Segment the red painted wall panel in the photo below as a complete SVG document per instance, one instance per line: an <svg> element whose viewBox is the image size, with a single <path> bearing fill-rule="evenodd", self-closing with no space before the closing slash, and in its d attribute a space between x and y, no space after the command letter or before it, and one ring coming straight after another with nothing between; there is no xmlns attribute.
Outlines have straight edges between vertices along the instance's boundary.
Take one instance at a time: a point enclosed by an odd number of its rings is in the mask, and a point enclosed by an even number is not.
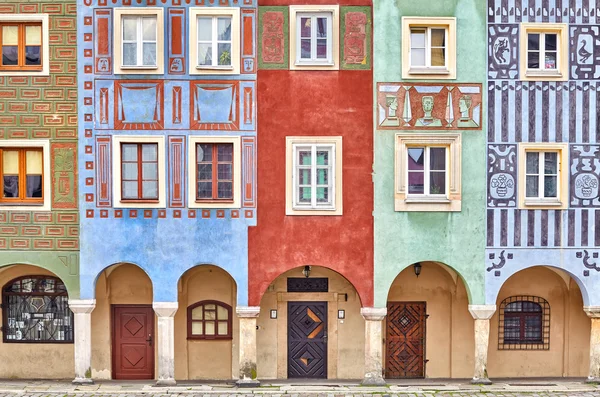
<svg viewBox="0 0 600 397"><path fill-rule="evenodd" d="M350 281L359 293L363 306L373 306L373 186L371 177L372 167L373 96L371 71L276 71L260 70L258 74L258 213L257 226L249 229L249 305L259 305L264 292L274 279L287 270L304 265L323 266L338 272ZM343 136L343 216L285 216L285 137L302 135L327 136Z"/></svg>

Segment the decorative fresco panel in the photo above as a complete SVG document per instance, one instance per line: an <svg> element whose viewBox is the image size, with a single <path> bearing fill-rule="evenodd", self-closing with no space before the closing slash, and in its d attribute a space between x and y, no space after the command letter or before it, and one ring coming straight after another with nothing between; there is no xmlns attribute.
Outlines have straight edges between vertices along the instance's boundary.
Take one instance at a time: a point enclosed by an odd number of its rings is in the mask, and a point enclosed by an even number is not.
<svg viewBox="0 0 600 397"><path fill-rule="evenodd" d="M51 164L52 184L52 208L73 209L77 208L77 199L78 199L76 182L77 176L77 143L51 143L51 156L52 160Z"/></svg>
<svg viewBox="0 0 600 397"><path fill-rule="evenodd" d="M168 179L169 207L181 208L185 206L185 188L186 184L185 173L186 169L185 165L186 151L186 136L168 136Z"/></svg>
<svg viewBox="0 0 600 397"><path fill-rule="evenodd" d="M341 31L341 69L364 69L369 70L371 67L371 46L372 20L370 7L341 7L341 21L340 25Z"/></svg>
<svg viewBox="0 0 600 397"><path fill-rule="evenodd" d="M197 81L191 83L191 128L205 130L239 130L239 82L235 81Z"/></svg>
<svg viewBox="0 0 600 397"><path fill-rule="evenodd" d="M289 40L288 36L289 28L289 11L287 6L271 6L267 7L259 7L259 40L258 44L259 62L259 68L264 69L287 69L289 65Z"/></svg>
<svg viewBox="0 0 600 397"><path fill-rule="evenodd" d="M112 74L112 9L99 9L94 12L96 35L94 57L95 57L94 61L96 74Z"/></svg>
<svg viewBox="0 0 600 397"><path fill-rule="evenodd" d="M465 83L454 84L436 83L379 83L378 88L377 104L378 112L378 129L409 130L448 130L481 129L482 111L482 85Z"/></svg>
<svg viewBox="0 0 600 397"><path fill-rule="evenodd" d="M576 79L596 79L600 78L600 26L570 26L569 30L570 32L570 70L571 78Z"/></svg>
<svg viewBox="0 0 600 397"><path fill-rule="evenodd" d="M115 81L115 129L137 130L146 129L162 129L164 126L163 91L163 81L141 80L129 80L125 81Z"/></svg>
<svg viewBox="0 0 600 397"><path fill-rule="evenodd" d="M242 9L241 19L242 35L241 51L242 73L247 74L256 73L256 48L255 31L256 9Z"/></svg>
<svg viewBox="0 0 600 397"><path fill-rule="evenodd" d="M600 145L571 145L570 156L570 207L600 207Z"/></svg>
<svg viewBox="0 0 600 397"><path fill-rule="evenodd" d="M257 204L256 201L256 192L257 188L255 182L256 178L257 166L256 154L257 150L256 145L256 137L242 137L242 157L243 161L242 196L242 206L245 207L255 208Z"/></svg>
<svg viewBox="0 0 600 397"><path fill-rule="evenodd" d="M488 0L488 23L504 23L539 22L589 24L600 24L600 3L594 0L495 0Z"/></svg>
<svg viewBox="0 0 600 397"><path fill-rule="evenodd" d="M96 198L98 207L112 207L112 182L111 137L109 136L97 136L96 139Z"/></svg>
<svg viewBox="0 0 600 397"><path fill-rule="evenodd" d="M168 28L170 33L169 42L167 46L168 50L168 73L176 75L185 74L186 70L185 67L186 63L185 56L185 52L186 44L185 39L186 25L185 8L168 8Z"/></svg>
<svg viewBox="0 0 600 397"><path fill-rule="evenodd" d="M519 72L519 45L518 41L519 37L519 29L518 25L490 25L488 31L488 76L492 79L517 79Z"/></svg>
<svg viewBox="0 0 600 397"><path fill-rule="evenodd" d="M488 170L487 174L488 184L488 197L487 199L489 207L516 207L517 181L517 145L488 145Z"/></svg>

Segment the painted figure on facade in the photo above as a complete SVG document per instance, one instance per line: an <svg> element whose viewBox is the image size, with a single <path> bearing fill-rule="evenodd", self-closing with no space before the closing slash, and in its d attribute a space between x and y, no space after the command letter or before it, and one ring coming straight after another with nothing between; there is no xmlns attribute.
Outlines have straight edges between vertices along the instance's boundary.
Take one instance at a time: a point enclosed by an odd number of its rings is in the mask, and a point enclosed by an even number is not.
<svg viewBox="0 0 600 397"><path fill-rule="evenodd" d="M459 111L461 112L461 116L458 122L457 126L460 128L469 128L478 127L478 124L474 121L472 119L470 114L470 110L472 106L472 100L471 96L465 95L459 99Z"/></svg>
<svg viewBox="0 0 600 397"><path fill-rule="evenodd" d="M415 126L424 127L441 127L442 125L440 119L432 117L432 115L434 104L434 96L422 96L422 104L424 115L424 117L416 120Z"/></svg>

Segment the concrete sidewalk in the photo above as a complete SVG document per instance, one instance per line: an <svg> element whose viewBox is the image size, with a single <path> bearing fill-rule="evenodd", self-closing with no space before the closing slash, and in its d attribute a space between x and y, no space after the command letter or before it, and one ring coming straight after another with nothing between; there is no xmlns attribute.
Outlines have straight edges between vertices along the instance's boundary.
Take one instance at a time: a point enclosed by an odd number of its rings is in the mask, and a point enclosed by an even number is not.
<svg viewBox="0 0 600 397"><path fill-rule="evenodd" d="M83 394L91 396L108 395L170 395L231 396L262 394L271 396L288 395L295 397L302 395L318 395L329 397L382 394L389 395L416 395L421 394L505 396L526 394L600 396L600 386L593 384L586 384L583 379L547 379L498 379L491 385L471 385L468 380L421 379L397 381L391 381L387 386L377 387L365 387L360 385L359 381L317 380L283 380L279 381L271 380L262 381L259 388L237 388L234 382L182 381L175 386L163 387L156 387L152 381L98 381L92 385L74 385L65 380L0 380L0 395L40 395L44 396L61 395L78 395Z"/></svg>

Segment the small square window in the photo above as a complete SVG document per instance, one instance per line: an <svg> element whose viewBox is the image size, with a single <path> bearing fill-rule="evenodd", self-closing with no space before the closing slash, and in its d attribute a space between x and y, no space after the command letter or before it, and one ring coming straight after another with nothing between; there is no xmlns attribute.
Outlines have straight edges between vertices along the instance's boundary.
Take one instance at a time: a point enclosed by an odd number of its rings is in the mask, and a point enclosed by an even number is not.
<svg viewBox="0 0 600 397"><path fill-rule="evenodd" d="M192 8L190 12L190 64L191 74L240 74L240 12L238 8L217 7L219 8Z"/></svg>
<svg viewBox="0 0 600 397"><path fill-rule="evenodd" d="M115 207L128 208L164 208L166 199L164 137L136 136L113 136L113 170L114 176L113 191L115 199Z"/></svg>
<svg viewBox="0 0 600 397"><path fill-rule="evenodd" d="M456 19L451 17L430 18L426 17L402 17L403 33L403 78L410 78L451 79L456 78Z"/></svg>
<svg viewBox="0 0 600 397"><path fill-rule="evenodd" d="M159 8L128 9L116 8L115 13L114 35L115 49L115 74L162 74L164 69L163 16L163 10Z"/></svg>
<svg viewBox="0 0 600 397"><path fill-rule="evenodd" d="M567 176L563 169L563 164L567 164L565 158L567 151L563 144L529 144L525 143L520 145L520 176L519 180L520 198L520 202L522 206L547 207L553 208L558 207L562 207L566 205Z"/></svg>
<svg viewBox="0 0 600 397"><path fill-rule="evenodd" d="M291 69L320 70L339 70L339 6L306 6L290 6L290 59Z"/></svg>
<svg viewBox="0 0 600 397"><path fill-rule="evenodd" d="M521 23L521 80L567 80L568 49L566 24L545 24Z"/></svg>
<svg viewBox="0 0 600 397"><path fill-rule="evenodd" d="M396 211L460 211L461 207L460 184L460 134L432 134L422 135L397 133L396 138L396 180L395 207Z"/></svg>
<svg viewBox="0 0 600 397"><path fill-rule="evenodd" d="M341 137L287 137L287 165L286 214L291 215L341 215L342 211L341 178Z"/></svg>
<svg viewBox="0 0 600 397"><path fill-rule="evenodd" d="M193 171L189 173L189 207L194 208L239 208L241 200L241 154L239 137L195 136L189 136L189 169Z"/></svg>
<svg viewBox="0 0 600 397"><path fill-rule="evenodd" d="M0 14L0 75L48 75L49 68L48 15L44 14Z"/></svg>

